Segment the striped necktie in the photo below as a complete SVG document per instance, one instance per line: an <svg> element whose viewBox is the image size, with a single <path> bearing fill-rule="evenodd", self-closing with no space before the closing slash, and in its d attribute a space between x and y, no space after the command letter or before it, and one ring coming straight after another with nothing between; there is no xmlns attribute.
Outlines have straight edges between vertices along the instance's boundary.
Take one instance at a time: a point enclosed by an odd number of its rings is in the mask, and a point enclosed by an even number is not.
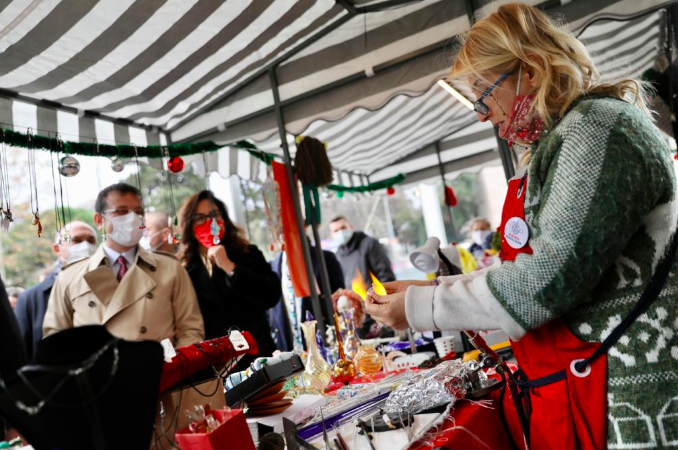
<svg viewBox="0 0 678 450"><path fill-rule="evenodd" d="M117 280L120 282L126 273L127 271L127 263L125 258L121 255L119 257L117 261L119 264L119 270L117 276Z"/></svg>

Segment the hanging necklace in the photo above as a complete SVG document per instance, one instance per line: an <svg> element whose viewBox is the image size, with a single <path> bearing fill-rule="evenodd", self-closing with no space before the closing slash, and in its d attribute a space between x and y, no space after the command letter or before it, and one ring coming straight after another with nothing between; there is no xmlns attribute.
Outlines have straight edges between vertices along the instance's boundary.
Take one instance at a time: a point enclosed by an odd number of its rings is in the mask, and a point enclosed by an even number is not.
<svg viewBox="0 0 678 450"><path fill-rule="evenodd" d="M55 220L57 232L61 235L61 239L67 243L71 243L71 238L70 234L66 228L66 213L63 196L63 186L61 176L58 172L58 167L63 143L62 142L58 133L55 135L56 149L50 149L53 184L55 211ZM52 141L50 138L50 146L52 145ZM69 209L69 217L70 215L70 207ZM57 177L58 179L58 186L57 183Z"/></svg>
<svg viewBox="0 0 678 450"><path fill-rule="evenodd" d="M210 216L213 209L213 205L209 179L210 175L210 169L207 160L206 153L203 149L202 153L205 173L205 182L206 190L210 192L209 198L210 202ZM221 228L217 221L215 217L211 217L211 221L210 230L213 237L213 244L216 245L220 244L221 240L219 236Z"/></svg>
<svg viewBox="0 0 678 450"><path fill-rule="evenodd" d="M17 374L22 384L26 387L39 399L35 405L28 405L23 401L15 397L8 388L4 380L0 377L0 390L4 391L8 398L15 403L16 408L32 416L38 414L46 404L63 408L78 408L95 401L105 393L117 374L120 356L118 346L120 339L114 338L76 367L70 366L58 366L28 365L17 370ZM111 350L112 356L110 376L98 393L89 398L85 398L82 402L70 404L54 401L53 398L66 383L73 378L78 377L92 369L101 358ZM43 395L30 381L26 376L26 372L36 372L40 374L54 374L65 375L54 386L49 393Z"/></svg>
<svg viewBox="0 0 678 450"><path fill-rule="evenodd" d="M178 225L178 221L174 199L173 188L171 173L169 170L169 163L170 157L168 147L162 147L163 155L163 160L164 190L165 202L167 206L168 215L168 220L167 227L171 230ZM168 235L168 244L176 246L181 238L180 234L175 232L176 233Z"/></svg>
<svg viewBox="0 0 678 450"><path fill-rule="evenodd" d="M136 175L136 183L142 205L143 207L143 200L141 188L141 168L139 163L138 154L138 149L136 144L132 144L134 151L135 155ZM144 219L142 215L140 222L139 229L145 229Z"/></svg>
<svg viewBox="0 0 678 450"><path fill-rule="evenodd" d="M27 151L28 159L28 166L30 190L30 202L31 212L33 216L32 224L37 226L37 231L38 237L41 237L43 228L40 220L39 213L37 180L35 158L35 151L33 148L33 139L32 130L29 128L27 132L28 147Z"/></svg>
<svg viewBox="0 0 678 450"><path fill-rule="evenodd" d="M11 204L10 187L8 166L7 149L5 138L5 132L2 128L2 140L0 152L0 226L4 231L8 231L9 225L13 220L11 210Z"/></svg>

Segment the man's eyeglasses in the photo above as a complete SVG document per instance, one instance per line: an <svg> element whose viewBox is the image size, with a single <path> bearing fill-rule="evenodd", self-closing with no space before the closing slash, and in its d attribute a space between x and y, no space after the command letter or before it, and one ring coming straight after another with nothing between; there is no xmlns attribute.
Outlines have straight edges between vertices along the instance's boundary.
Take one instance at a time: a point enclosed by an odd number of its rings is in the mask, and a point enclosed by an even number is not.
<svg viewBox="0 0 678 450"><path fill-rule="evenodd" d="M218 211L213 211L213 212L207 215L203 214L196 214L191 217L192 222L196 225L200 225L204 224L207 220L208 219L218 219L216 220L223 219Z"/></svg>
<svg viewBox="0 0 678 450"><path fill-rule="evenodd" d="M104 214L109 214L114 217L127 215L129 212L133 212L142 217L146 214L142 207L131 209L127 207L117 207L119 208L104 210L101 212Z"/></svg>
<svg viewBox="0 0 678 450"><path fill-rule="evenodd" d="M474 111L479 114L483 115L487 115L489 112L489 107L484 103L484 99L488 97L491 93L504 79L510 75L510 73L504 73L489 87L485 90L482 94L474 103Z"/></svg>

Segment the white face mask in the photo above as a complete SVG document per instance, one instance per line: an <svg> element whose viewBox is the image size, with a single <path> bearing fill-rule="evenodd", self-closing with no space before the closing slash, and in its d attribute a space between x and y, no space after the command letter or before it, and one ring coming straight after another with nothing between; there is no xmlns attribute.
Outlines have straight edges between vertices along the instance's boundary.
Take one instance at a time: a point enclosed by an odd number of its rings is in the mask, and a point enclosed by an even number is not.
<svg viewBox="0 0 678 450"><path fill-rule="evenodd" d="M472 232L472 241L478 245L483 246L485 240L487 236L491 234L493 232L490 230L477 230Z"/></svg>
<svg viewBox="0 0 678 450"><path fill-rule="evenodd" d="M341 229L332 234L333 238L340 246L348 243L352 237L354 233L353 230L345 229Z"/></svg>
<svg viewBox="0 0 678 450"><path fill-rule="evenodd" d="M67 264L70 264L81 259L87 258L94 254L97 248L97 246L87 241L84 241L79 243L63 249L68 253Z"/></svg>
<svg viewBox="0 0 678 450"><path fill-rule="evenodd" d="M141 227L143 226L142 217L134 212L129 212L127 215L106 219L111 223L113 230L107 235L110 239L119 244L126 247L131 247L137 245L143 236L144 231Z"/></svg>
<svg viewBox="0 0 678 450"><path fill-rule="evenodd" d="M141 239L139 243L141 247L148 251L155 251L161 246L162 246L165 241L169 241L167 239L159 241L156 245L152 245L153 238L158 235L162 233L167 233L167 231L163 229L156 232L148 235L144 235Z"/></svg>

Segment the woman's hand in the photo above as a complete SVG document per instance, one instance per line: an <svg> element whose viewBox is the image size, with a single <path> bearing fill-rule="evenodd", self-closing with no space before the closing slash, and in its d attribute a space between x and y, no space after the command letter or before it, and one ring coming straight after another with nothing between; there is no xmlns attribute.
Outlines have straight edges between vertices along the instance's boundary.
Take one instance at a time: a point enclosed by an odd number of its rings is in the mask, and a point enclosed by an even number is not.
<svg viewBox="0 0 678 450"><path fill-rule="evenodd" d="M341 296L345 296L349 301L350 307L354 309L354 323L357 329L363 325L366 316L365 313L365 303L358 294L351 290L339 289L332 295L332 302L334 310L338 312L338 301Z"/></svg>
<svg viewBox="0 0 678 450"><path fill-rule="evenodd" d="M232 273L235 269L235 265L229 258L226 251L225 247L222 245L216 245L208 249L207 254L208 258L222 270L227 273Z"/></svg>
<svg viewBox="0 0 678 450"><path fill-rule="evenodd" d="M397 281L382 283L388 295L406 291L408 287L413 286L427 286L431 285L431 281L413 280L400 280L402 281ZM370 299L379 303L378 298L382 297L375 293L373 288L370 288L367 293L366 300Z"/></svg>
<svg viewBox="0 0 678 450"><path fill-rule="evenodd" d="M403 330L409 328L405 310L405 297L406 293L404 290L389 295L368 297L366 301L366 310L375 320L396 330Z"/></svg>

